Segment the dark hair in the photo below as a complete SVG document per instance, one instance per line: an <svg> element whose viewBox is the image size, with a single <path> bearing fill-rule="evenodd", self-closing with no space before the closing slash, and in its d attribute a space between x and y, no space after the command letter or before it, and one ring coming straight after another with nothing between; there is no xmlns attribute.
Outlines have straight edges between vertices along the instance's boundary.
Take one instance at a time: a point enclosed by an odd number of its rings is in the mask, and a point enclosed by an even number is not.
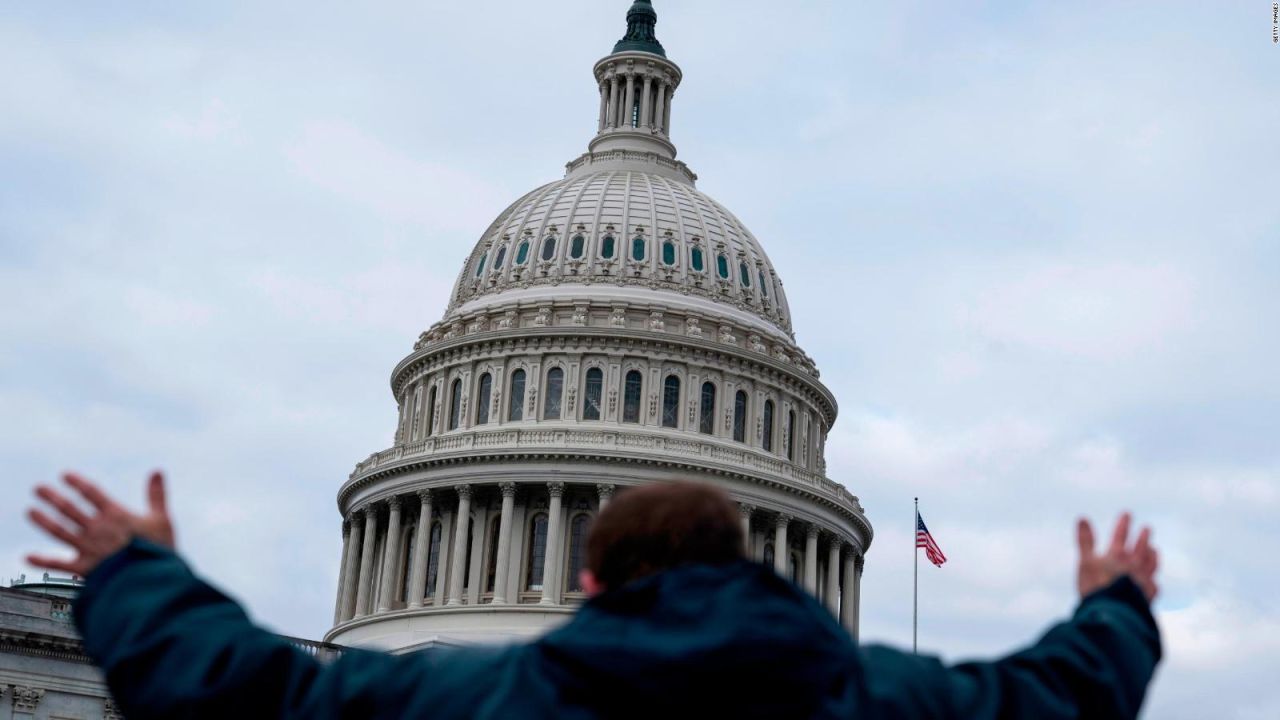
<svg viewBox="0 0 1280 720"><path fill-rule="evenodd" d="M632 580L685 564L726 564L742 557L744 541L740 514L726 493L710 486L682 482L652 484L624 490L599 514L592 526L587 542L587 567L605 588L616 588Z"/></svg>

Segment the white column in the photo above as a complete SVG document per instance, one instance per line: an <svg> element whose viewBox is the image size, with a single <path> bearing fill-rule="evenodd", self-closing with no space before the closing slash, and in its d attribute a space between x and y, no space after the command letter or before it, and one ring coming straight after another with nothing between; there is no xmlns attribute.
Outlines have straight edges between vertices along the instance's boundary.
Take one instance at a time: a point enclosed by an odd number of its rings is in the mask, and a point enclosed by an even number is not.
<svg viewBox="0 0 1280 720"><path fill-rule="evenodd" d="M863 573L864 559L863 555L857 555L855 562L854 596L852 625L851 630L856 643L860 637L860 592L861 578Z"/></svg>
<svg viewBox="0 0 1280 720"><path fill-rule="evenodd" d="M336 625L341 622L344 605L344 591L345 579L349 571L349 564L351 525L349 520L344 519L342 523L342 532L343 542L340 557L340 570L335 595L335 606L333 624Z"/></svg>
<svg viewBox="0 0 1280 720"><path fill-rule="evenodd" d="M377 539L377 513L375 508L367 506L364 510L365 518L365 525L357 587L354 617L360 617L369 613L369 606L375 547Z"/></svg>
<svg viewBox="0 0 1280 720"><path fill-rule="evenodd" d="M668 85L665 92L666 100L664 111L663 123L662 125L664 130L669 137L670 133L671 106L674 88L670 85Z"/></svg>
<svg viewBox="0 0 1280 720"><path fill-rule="evenodd" d="M560 554L562 529L561 520L562 497L565 487L563 482L548 482L548 488L550 499L548 514L548 537L543 572L543 584L541 604L556 604L558 600L559 570L561 562Z"/></svg>
<svg viewBox="0 0 1280 720"><path fill-rule="evenodd" d="M343 622L351 618L354 608L354 595L358 570L359 555L362 549L363 525L363 518L361 514L353 512L344 524L351 529L344 558L344 568L341 578L339 589L339 603L338 618L334 623Z"/></svg>
<svg viewBox="0 0 1280 720"><path fill-rule="evenodd" d="M600 103L598 125L598 132L603 131L606 125L609 94L609 84L602 82L600 86Z"/></svg>
<svg viewBox="0 0 1280 720"><path fill-rule="evenodd" d="M844 575L842 583L841 597L840 618L841 625L852 633L854 626L857 603L856 592L856 555L853 548L849 547L844 560Z"/></svg>
<svg viewBox="0 0 1280 720"><path fill-rule="evenodd" d="M651 90L652 88L652 77L646 74L643 79L643 84L639 125L642 128L646 129L651 126L650 117L650 112L652 108Z"/></svg>
<svg viewBox="0 0 1280 720"><path fill-rule="evenodd" d="M608 94L608 106L607 110L606 127L611 128L616 127L618 123L619 93L619 80L617 75L613 75L610 79Z"/></svg>
<svg viewBox="0 0 1280 720"><path fill-rule="evenodd" d="M666 91L667 85L664 81L659 84L657 95L657 105L654 120L655 129L659 132L665 132L665 123Z"/></svg>
<svg viewBox="0 0 1280 720"><path fill-rule="evenodd" d="M751 519L755 509L752 505L745 503L739 503L739 507L742 525L742 530L744 538L744 552L748 557L750 554L752 541L751 528Z"/></svg>
<svg viewBox="0 0 1280 720"><path fill-rule="evenodd" d="M602 513L610 501L615 490L615 486L612 484L603 483L597 484L598 500L598 511Z"/></svg>
<svg viewBox="0 0 1280 720"><path fill-rule="evenodd" d="M454 541L451 556L452 565L450 573L447 606L460 605L464 580L464 575L468 570L466 563L466 554L469 529L470 509L472 490L471 485L461 484L455 488L459 498L459 502L454 524Z"/></svg>
<svg viewBox="0 0 1280 720"><path fill-rule="evenodd" d="M816 597L818 592L817 579L818 541L819 529L815 524L810 524L807 529L803 579L805 588Z"/></svg>
<svg viewBox="0 0 1280 720"><path fill-rule="evenodd" d="M510 568L511 539L514 511L515 484L511 482L504 482L499 485L502 496L501 513L499 520L499 529L498 546L496 552L495 586L492 604L502 604L507 602L509 566Z"/></svg>
<svg viewBox="0 0 1280 720"><path fill-rule="evenodd" d="M409 581L408 608L418 608L422 606L425 596L425 587L428 561L430 550L430 540L432 520L432 499L431 490L419 490L420 506L419 518L415 533L415 538L411 564L411 575Z"/></svg>
<svg viewBox="0 0 1280 720"><path fill-rule="evenodd" d="M629 73L626 77L626 89L621 126L631 128L632 115L635 102L635 76Z"/></svg>
<svg viewBox="0 0 1280 720"><path fill-rule="evenodd" d="M839 586L841 551L841 541L833 535L830 539L830 545L828 553L827 573L826 604L833 616L839 617Z"/></svg>
<svg viewBox="0 0 1280 720"><path fill-rule="evenodd" d="M787 564L789 556L789 549L787 545L787 527L792 518L785 514L780 514L775 517L774 562L774 570L783 577L787 577Z"/></svg>
<svg viewBox="0 0 1280 720"><path fill-rule="evenodd" d="M381 588L379 593L378 612L384 612L390 609L393 601L394 589L400 552L400 527L401 501L399 496L393 496L388 500L389 512L389 521L385 546Z"/></svg>

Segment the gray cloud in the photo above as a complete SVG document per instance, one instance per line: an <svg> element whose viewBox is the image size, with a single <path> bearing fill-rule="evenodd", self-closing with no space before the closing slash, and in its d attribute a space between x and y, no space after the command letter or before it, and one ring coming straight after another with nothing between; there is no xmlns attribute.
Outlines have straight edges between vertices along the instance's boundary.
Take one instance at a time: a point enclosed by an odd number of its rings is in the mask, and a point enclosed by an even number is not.
<svg viewBox="0 0 1280 720"><path fill-rule="evenodd" d="M1269 559L1280 502L1279 399L1275 384L1280 155L1269 18L1258 7L1171 2L1157 8L1096 3L1051 6L801 3L713 1L660 8L660 37L687 74L674 112L674 136L707 191L733 209L763 240L787 284L801 344L814 355L843 409L829 445L831 475L861 496L878 533L866 569L864 632L871 640L910 642L911 498L915 495L951 563L922 569L922 647L950 658L997 653L1027 640L1071 607L1071 521L1083 512L1106 524L1124 506L1153 523L1165 555L1160 616L1169 655L1152 693L1148 718L1280 717L1280 696L1266 672L1280 663L1279 585ZM421 330L438 318L460 263L492 216L583 149L595 122L589 67L619 35L625 5L575 0L561 4L314 6L305 14L263 3L60 13L24 5L1 24L0 135L0 451L11 495L74 466L132 498L152 465L170 470L183 543L199 568L247 601L258 618L290 634L318 637L330 620L340 541L333 494L356 460L389 444L395 420L386 375ZM0 562L14 575L36 540L13 506L0 526Z"/></svg>

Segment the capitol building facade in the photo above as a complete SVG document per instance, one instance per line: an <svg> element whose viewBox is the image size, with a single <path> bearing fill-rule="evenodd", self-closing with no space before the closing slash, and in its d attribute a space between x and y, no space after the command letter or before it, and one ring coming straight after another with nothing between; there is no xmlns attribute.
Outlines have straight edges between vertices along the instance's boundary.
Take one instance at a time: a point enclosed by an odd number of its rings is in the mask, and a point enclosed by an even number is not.
<svg viewBox="0 0 1280 720"><path fill-rule="evenodd" d="M756 237L727 209L695 188L697 177L678 157L672 138L673 101L683 75L653 34L657 15L648 0L636 0L627 15L627 35L593 69L599 97L596 135L562 178L519 197L492 222L466 259L441 320L424 332L390 376L399 412L392 445L359 463L337 495L343 518L343 551L334 618L327 642L401 650L528 637L564 620L585 597L577 577L585 561L585 534L595 514L629 485L690 479L724 488L739 504L749 554L814 593L856 636L862 567L873 533L856 496L826 476L825 441L838 409L811 359L796 343L783 284Z"/></svg>

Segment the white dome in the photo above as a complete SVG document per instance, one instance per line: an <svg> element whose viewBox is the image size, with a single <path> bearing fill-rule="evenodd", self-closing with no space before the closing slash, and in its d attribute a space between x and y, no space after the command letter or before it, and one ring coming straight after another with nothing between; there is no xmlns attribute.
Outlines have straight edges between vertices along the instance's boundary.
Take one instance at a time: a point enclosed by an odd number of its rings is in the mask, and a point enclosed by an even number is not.
<svg viewBox="0 0 1280 720"><path fill-rule="evenodd" d="M586 295L606 300L611 294L738 317L775 336L791 338L791 319L780 280L759 242L732 213L671 170L674 163L649 171L633 169L638 163L625 161L608 170L572 169L568 177L531 191L507 208L490 226L470 255L455 287L447 316L476 310L555 289L554 295Z"/></svg>

